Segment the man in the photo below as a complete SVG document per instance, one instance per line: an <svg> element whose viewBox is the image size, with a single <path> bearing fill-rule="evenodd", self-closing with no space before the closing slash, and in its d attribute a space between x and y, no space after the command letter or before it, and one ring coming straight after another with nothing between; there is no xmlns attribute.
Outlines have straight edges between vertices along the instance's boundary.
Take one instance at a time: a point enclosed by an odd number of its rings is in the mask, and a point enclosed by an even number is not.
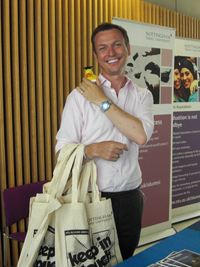
<svg viewBox="0 0 200 267"><path fill-rule="evenodd" d="M130 48L129 39L126 32L123 28L113 24L105 23L98 26L94 31L92 37L93 50L95 58L101 67L102 71L95 84L83 77L83 82L68 96L65 107L63 112L61 126L57 134L56 154L66 143L82 143L86 144L84 154L84 163L88 160L93 159L97 167L98 187L102 193L102 197L112 198L113 210L118 234L120 249L124 260L132 256L135 249L139 241L143 206L143 200L139 187L142 181L140 168L138 162L138 147L145 144L151 137L153 130L153 99L151 93L146 89L142 89L133 84L131 80L125 76L125 70L127 58L131 53Z"/></svg>

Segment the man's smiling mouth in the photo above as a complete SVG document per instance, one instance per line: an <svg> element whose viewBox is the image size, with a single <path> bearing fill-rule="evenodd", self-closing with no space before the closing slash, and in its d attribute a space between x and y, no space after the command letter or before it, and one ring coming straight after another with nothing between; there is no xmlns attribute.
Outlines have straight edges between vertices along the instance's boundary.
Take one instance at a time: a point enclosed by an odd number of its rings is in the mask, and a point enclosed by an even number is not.
<svg viewBox="0 0 200 267"><path fill-rule="evenodd" d="M114 63L120 60L118 59L115 59L107 61L107 63Z"/></svg>

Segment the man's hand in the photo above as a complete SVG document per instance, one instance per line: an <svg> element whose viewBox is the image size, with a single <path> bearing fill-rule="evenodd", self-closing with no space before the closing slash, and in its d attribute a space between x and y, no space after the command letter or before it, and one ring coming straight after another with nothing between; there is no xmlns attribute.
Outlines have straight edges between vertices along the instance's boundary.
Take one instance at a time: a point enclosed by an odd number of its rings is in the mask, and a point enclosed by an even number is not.
<svg viewBox="0 0 200 267"><path fill-rule="evenodd" d="M97 106L101 106L101 103L108 100L108 99L104 93L103 88L102 90L101 84L98 78L96 82L97 83L94 83L84 78L81 84L76 88L83 96L84 97L92 103L96 104Z"/></svg>
<svg viewBox="0 0 200 267"><path fill-rule="evenodd" d="M88 158L92 159L95 157L99 157L103 159L108 161L112 161L116 162L123 153L124 151L128 151L128 149L127 145L119 142L111 141L103 141L105 142L94 143L85 147L85 154L86 154Z"/></svg>

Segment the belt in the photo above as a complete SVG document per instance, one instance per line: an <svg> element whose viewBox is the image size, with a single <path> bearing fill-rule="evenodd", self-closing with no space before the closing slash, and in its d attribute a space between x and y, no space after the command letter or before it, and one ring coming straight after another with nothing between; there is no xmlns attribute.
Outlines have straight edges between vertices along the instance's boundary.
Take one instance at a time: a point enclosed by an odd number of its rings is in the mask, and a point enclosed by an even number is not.
<svg viewBox="0 0 200 267"><path fill-rule="evenodd" d="M140 187L138 187L132 190L125 191L115 192L101 192L101 196L103 197L110 198L115 198L126 197L130 196L138 190L140 190Z"/></svg>

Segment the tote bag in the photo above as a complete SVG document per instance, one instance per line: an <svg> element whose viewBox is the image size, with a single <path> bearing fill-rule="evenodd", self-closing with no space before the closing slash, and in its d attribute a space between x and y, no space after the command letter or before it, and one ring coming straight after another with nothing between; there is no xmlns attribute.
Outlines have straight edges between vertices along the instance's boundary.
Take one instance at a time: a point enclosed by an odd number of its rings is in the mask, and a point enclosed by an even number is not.
<svg viewBox="0 0 200 267"><path fill-rule="evenodd" d="M117 233L112 206L111 199L100 198L99 190L96 184L97 175L96 174L96 168L95 164L91 161L92 167L91 165L91 170L92 174L91 179L93 193L92 194L92 201L90 204L86 204L86 208L89 228L90 233L91 243L99 249L101 255L96 262L97 262L97 266L107 266L111 267L123 261L121 255Z"/></svg>
<svg viewBox="0 0 200 267"><path fill-rule="evenodd" d="M112 208L111 200L109 199L100 198L100 193L96 184L97 176L96 166L93 161L89 161L86 166L90 171L90 177L92 188L92 192L90 195L90 203L84 203L86 213L87 227L83 228L79 228L79 220L82 220L83 215L78 213L79 211L74 204L79 200L83 202L83 198L87 195L89 182L88 177L84 180L85 175L83 175L79 185L82 190L76 190L76 185L72 179L72 200L71 209L73 209L73 224L68 214L65 210L69 209L69 204L63 204L61 208L56 211L55 222L55 251L56 255L61 261L63 267L74 267L78 266L83 267L110 267L114 266L122 261L114 218ZM59 187L57 196L62 198L62 187ZM85 185L87 182L87 188ZM77 195L81 193L82 195ZM64 222L66 223L59 223Z"/></svg>
<svg viewBox="0 0 200 267"><path fill-rule="evenodd" d="M79 159L79 174L82 169L81 162L83 155L83 145L79 145L71 144L73 145L68 145L61 149L59 157L54 172L52 181L45 185L43 194L38 194L30 200L29 223L28 229L25 241L23 245L17 267L42 266L55 266L55 260L56 262L55 253L55 215L56 217L55 211L62 207L63 200L56 197L57 189L60 183L62 183L63 176L66 184L63 188L64 189L70 177L71 172L74 162L78 160L76 157L80 152ZM84 209L84 205L81 205L83 209ZM78 176L77 179L78 182Z"/></svg>
<svg viewBox="0 0 200 267"><path fill-rule="evenodd" d="M47 193L37 195L31 202L30 221L26 240L23 247L18 266L22 267L37 266L43 266L72 267L76 266L83 267L114 266L122 260L118 244L118 240L112 211L111 200L100 199L100 194L96 182L96 167L93 161L88 162L86 165L82 166L83 152L84 145L76 145L63 148L61 152L54 173L54 177L50 183L43 189ZM89 178L91 177L92 189L93 193L89 196L88 192ZM63 197L63 192L68 187L67 193Z"/></svg>

